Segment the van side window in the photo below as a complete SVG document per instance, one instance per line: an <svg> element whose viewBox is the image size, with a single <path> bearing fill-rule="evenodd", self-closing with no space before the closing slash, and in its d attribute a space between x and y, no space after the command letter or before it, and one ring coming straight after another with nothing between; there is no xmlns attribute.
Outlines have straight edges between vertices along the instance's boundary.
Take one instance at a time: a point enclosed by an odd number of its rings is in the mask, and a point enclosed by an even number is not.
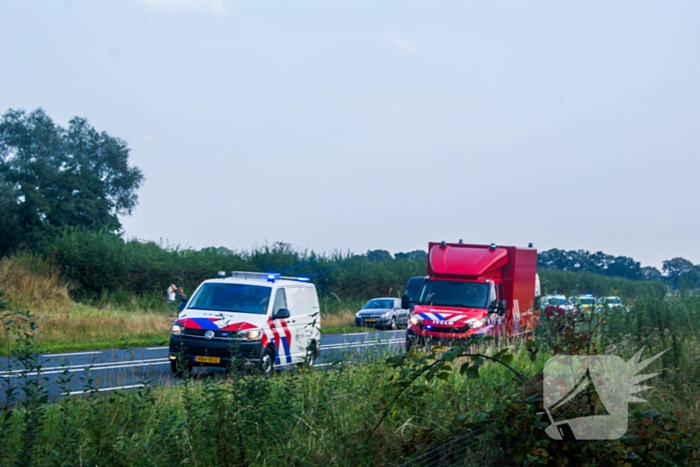
<svg viewBox="0 0 700 467"><path fill-rule="evenodd" d="M280 309L287 309L287 304L285 292L284 288L279 288L276 293L273 310L273 315Z"/></svg>

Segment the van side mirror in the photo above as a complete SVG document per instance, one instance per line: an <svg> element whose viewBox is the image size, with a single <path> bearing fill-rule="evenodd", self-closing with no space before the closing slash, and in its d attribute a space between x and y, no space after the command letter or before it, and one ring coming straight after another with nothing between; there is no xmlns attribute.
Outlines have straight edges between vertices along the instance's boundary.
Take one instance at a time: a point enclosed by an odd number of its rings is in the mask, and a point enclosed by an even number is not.
<svg viewBox="0 0 700 467"><path fill-rule="evenodd" d="M280 308L282 309L278 309L275 313L273 313L272 319L285 319L290 317L291 315L289 310L285 308Z"/></svg>
<svg viewBox="0 0 700 467"><path fill-rule="evenodd" d="M404 309L409 309L411 305L409 298L410 297L406 294L405 293L402 297L401 302L401 308Z"/></svg>

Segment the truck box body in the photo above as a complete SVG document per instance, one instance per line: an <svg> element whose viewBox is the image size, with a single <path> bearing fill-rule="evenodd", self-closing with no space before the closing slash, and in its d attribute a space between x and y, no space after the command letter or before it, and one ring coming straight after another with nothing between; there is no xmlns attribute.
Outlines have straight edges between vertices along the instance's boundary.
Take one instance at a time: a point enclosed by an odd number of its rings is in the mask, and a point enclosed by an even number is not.
<svg viewBox="0 0 700 467"><path fill-rule="evenodd" d="M539 319L533 308L535 298L537 253L535 249L504 246L430 242L429 247L427 274L421 295L413 309L411 324L407 333L409 340L419 338L434 340L467 338L478 334L497 335L513 335L532 329ZM497 311L498 302L506 308Z"/></svg>

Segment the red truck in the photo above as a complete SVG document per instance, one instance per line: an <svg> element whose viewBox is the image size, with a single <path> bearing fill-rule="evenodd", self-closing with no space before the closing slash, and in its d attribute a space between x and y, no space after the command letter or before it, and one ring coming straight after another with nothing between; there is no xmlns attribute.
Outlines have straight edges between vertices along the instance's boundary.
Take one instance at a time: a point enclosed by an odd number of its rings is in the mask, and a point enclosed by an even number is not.
<svg viewBox="0 0 700 467"><path fill-rule="evenodd" d="M506 246L430 242L427 272L419 298L413 303L406 294L402 298L402 307L412 309L407 335L406 347L409 351L414 345L442 344L478 335L511 336L532 330L539 320L539 313L534 308L536 277L537 250L531 247L526 248Z"/></svg>

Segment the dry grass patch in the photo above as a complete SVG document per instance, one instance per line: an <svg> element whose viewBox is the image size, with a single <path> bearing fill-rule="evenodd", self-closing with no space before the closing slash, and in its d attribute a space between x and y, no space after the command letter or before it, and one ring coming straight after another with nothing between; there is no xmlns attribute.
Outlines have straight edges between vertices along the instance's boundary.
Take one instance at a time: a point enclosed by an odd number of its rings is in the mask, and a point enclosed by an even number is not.
<svg viewBox="0 0 700 467"><path fill-rule="evenodd" d="M1 258L0 263L0 288L4 290L7 308L15 310L43 310L68 306L71 301L69 295L70 287L62 279L57 266L37 255L24 253L18 256Z"/></svg>
<svg viewBox="0 0 700 467"><path fill-rule="evenodd" d="M345 309L338 312L332 313L326 313L322 314L321 324L323 330L323 327L341 327L354 326L355 320L355 314L349 310Z"/></svg>
<svg viewBox="0 0 700 467"><path fill-rule="evenodd" d="M71 300L69 295L70 285L63 280L57 267L43 258L34 254L24 253L13 257L7 257L0 260L0 287L3 291L8 313L29 311L37 321L39 332L36 341L48 350L78 350L116 347L124 344L126 338L131 343L149 344L155 338L162 340L167 337L174 317L174 312L160 311L147 311L114 307L109 305L96 307L78 303ZM1 342L0 352L7 353L6 342ZM0 335L0 342L6 338Z"/></svg>
<svg viewBox="0 0 700 467"><path fill-rule="evenodd" d="M62 343L84 343L85 345L96 344L107 341L118 341L123 337L132 340L150 339L168 334L174 318L169 313L148 311L128 311L110 307L96 308L80 304L74 303L65 308L48 311L43 311L36 313L40 333L37 339L39 343L53 344Z"/></svg>

